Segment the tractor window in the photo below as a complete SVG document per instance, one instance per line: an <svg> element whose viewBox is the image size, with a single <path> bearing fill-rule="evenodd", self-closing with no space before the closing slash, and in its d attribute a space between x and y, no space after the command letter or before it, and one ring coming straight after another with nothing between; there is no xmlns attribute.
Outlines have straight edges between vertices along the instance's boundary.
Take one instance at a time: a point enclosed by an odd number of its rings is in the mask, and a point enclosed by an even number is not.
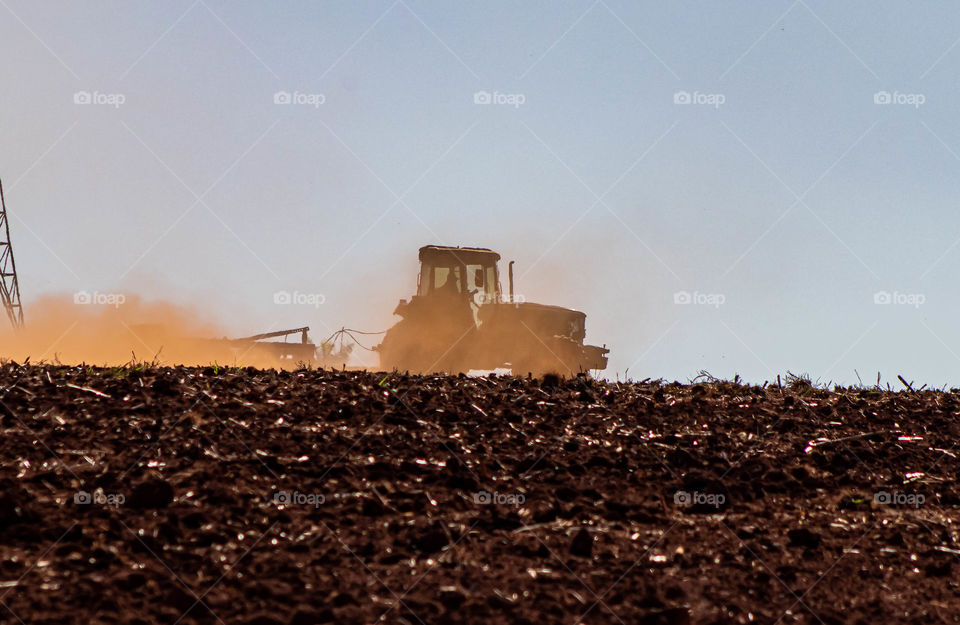
<svg viewBox="0 0 960 625"><path fill-rule="evenodd" d="M492 266L486 266L478 264L466 265L467 285L468 292L478 291L482 296L482 302L487 303L495 302L496 288L495 268Z"/></svg>
<svg viewBox="0 0 960 625"><path fill-rule="evenodd" d="M466 265L467 283L467 288L468 292L472 292L477 289L480 288L477 284L476 280L477 274L477 270L482 268L480 265Z"/></svg>
<svg viewBox="0 0 960 625"><path fill-rule="evenodd" d="M461 279L460 266L454 267L435 267L433 271L434 273L433 278L432 291L436 292L454 294L463 292Z"/></svg>
<svg viewBox="0 0 960 625"><path fill-rule="evenodd" d="M486 268L485 291L488 298L488 302L495 302L498 289L496 270L495 266L491 265Z"/></svg>
<svg viewBox="0 0 960 625"><path fill-rule="evenodd" d="M418 295L423 296L434 294L460 294L475 293L474 302L478 305L497 302L499 293L498 276L496 266L493 262L477 262L460 265L455 257L448 259L430 259L421 261L421 270L418 280Z"/></svg>
<svg viewBox="0 0 960 625"><path fill-rule="evenodd" d="M423 296L427 295L431 289L433 278L433 265L425 262L421 266L421 272L418 276L418 295Z"/></svg>
<svg viewBox="0 0 960 625"><path fill-rule="evenodd" d="M450 269L445 267L437 267L434 271L434 289L438 289L445 286L450 273Z"/></svg>

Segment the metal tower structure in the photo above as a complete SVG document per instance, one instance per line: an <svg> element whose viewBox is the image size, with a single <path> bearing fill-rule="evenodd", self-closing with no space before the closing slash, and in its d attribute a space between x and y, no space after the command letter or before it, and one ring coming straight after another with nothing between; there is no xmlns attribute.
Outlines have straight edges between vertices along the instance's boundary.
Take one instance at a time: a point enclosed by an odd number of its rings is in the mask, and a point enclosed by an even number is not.
<svg viewBox="0 0 960 625"><path fill-rule="evenodd" d="M20 296L19 286L14 257L10 239L9 226L3 193L2 182L0 182L0 296L7 315L14 328L20 328L23 324L23 313Z"/></svg>

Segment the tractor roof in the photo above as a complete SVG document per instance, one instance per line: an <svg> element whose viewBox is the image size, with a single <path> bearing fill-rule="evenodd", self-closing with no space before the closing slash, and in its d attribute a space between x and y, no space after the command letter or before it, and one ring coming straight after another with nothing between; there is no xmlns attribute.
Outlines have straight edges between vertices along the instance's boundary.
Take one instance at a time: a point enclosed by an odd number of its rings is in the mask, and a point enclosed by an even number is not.
<svg viewBox="0 0 960 625"><path fill-rule="evenodd" d="M445 246L429 245L420 248L419 253L419 258L421 262L439 260L447 260L452 256L460 262L464 264L478 264L496 262L501 258L499 254L487 248L469 247L453 247Z"/></svg>

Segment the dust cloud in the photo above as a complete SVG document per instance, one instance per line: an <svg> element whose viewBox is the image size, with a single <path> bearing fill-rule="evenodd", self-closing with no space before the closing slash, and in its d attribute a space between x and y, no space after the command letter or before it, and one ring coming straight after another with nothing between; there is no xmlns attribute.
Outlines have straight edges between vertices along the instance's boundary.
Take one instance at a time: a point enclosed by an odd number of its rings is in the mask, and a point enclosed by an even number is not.
<svg viewBox="0 0 960 625"><path fill-rule="evenodd" d="M126 294L48 294L25 304L25 327L15 330L4 322L0 328L0 359L69 365L120 366L145 363L160 366L188 365L251 366L262 368L294 369L303 366L342 368L351 360L351 344L334 351L337 341L304 344L300 333L262 341L242 340L204 308ZM529 303L495 303L473 307L459 294L453 297L434 295L429 302L410 303L401 320L387 332L374 356L378 362L372 369L408 371L412 373L462 373L508 369L516 375L552 373L569 378L607 364L600 348L584 344L582 313ZM265 333L278 328L259 328Z"/></svg>
<svg viewBox="0 0 960 625"><path fill-rule="evenodd" d="M4 319L0 337L0 358L21 362L48 363L118 366L134 363L154 363L158 365L202 365L275 367L294 368L298 362L281 363L260 344L225 341L227 333L219 322L201 309L159 300L147 300L132 294L81 294L46 294L25 304L25 326L15 331ZM289 337L299 343L300 336Z"/></svg>

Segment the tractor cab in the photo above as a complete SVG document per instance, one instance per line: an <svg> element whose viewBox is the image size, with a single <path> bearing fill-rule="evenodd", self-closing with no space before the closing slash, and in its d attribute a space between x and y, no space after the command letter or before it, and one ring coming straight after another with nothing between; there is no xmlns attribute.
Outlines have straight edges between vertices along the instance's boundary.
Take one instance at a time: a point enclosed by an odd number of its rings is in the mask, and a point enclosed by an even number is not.
<svg viewBox="0 0 960 625"><path fill-rule="evenodd" d="M418 282L417 295L421 297L457 297L469 301L475 307L500 301L500 290L497 263L500 258L500 254L485 248L471 248L432 246L423 246L419 251L421 266Z"/></svg>
<svg viewBox="0 0 960 625"><path fill-rule="evenodd" d="M501 295L497 265L500 255L486 248L452 247L430 245L420 248L419 255L421 266L418 278L417 296L413 298L412 305L430 310L439 317L446 317L456 325L479 327L482 323L480 312L482 306L501 301Z"/></svg>

